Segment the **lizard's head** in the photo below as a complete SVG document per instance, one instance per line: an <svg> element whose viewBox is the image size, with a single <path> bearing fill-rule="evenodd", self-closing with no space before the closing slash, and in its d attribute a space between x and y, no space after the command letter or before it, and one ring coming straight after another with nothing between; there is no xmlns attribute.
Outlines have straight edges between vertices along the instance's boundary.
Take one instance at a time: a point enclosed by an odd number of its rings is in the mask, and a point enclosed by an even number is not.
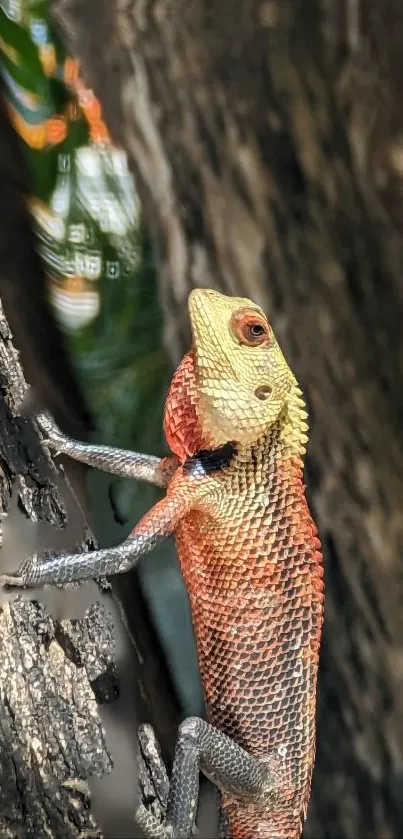
<svg viewBox="0 0 403 839"><path fill-rule="evenodd" d="M189 296L189 310L193 340L199 398L198 414L203 434L211 447L216 447L228 441L249 445L259 439L278 419L287 406L290 392L296 382L284 358L265 315L260 308L248 299L225 296L215 291L195 288Z"/></svg>

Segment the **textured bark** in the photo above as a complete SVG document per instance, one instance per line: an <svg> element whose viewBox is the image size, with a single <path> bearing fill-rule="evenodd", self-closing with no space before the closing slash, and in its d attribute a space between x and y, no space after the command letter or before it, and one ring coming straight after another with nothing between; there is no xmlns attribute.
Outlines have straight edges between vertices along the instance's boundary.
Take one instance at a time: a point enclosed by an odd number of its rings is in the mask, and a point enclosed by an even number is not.
<svg viewBox="0 0 403 839"><path fill-rule="evenodd" d="M94 828L82 795L60 787L61 782L86 777L90 767L101 772L110 770L110 763L91 685L111 664L113 652L111 629L99 610L73 631L72 625L53 622L46 609L34 602L19 599L5 605L0 614L1 655L0 660L0 723L1 783L0 832L2 836L78 836L80 830ZM45 523L59 529L66 523L66 508L52 480L51 467L41 448L39 439L30 422L17 416L16 408L24 393L25 385L2 310L0 316L0 407L1 417L0 458L2 479L0 497L1 517L2 571L15 566L26 539L37 538L39 527L43 539ZM75 521L65 534L66 543L84 546L86 539L84 523L76 507ZM38 523L28 536L21 531L27 519Z"/></svg>
<svg viewBox="0 0 403 839"><path fill-rule="evenodd" d="M111 596L110 586L91 583L84 586L35 592L10 600L2 596L0 615L0 836L23 839L32 836L49 839L72 839L83 835L113 837L141 837L141 831L134 826L133 815L139 793L158 816L162 813L165 788L154 760L153 737L145 730L137 756L137 713L157 724L158 737L165 746L170 714L174 716L158 665L158 648L152 646L139 594L131 603L137 606L137 629L142 635L139 645L130 643L130 635L119 602ZM94 544L81 510L66 480L55 471L30 420L18 416L17 408L27 390L9 329L0 305L0 574L15 569L22 558L34 551L91 549ZM159 698L153 688L159 676Z"/></svg>
<svg viewBox="0 0 403 839"><path fill-rule="evenodd" d="M312 837L400 837L403 829L401 789L403 764L403 639L401 554L403 541L403 456L400 431L403 415L402 360L402 127L401 88L403 23L397 0L380 5L373 2L298 0L110 0L86 6L87 19L92 14L91 32L82 25L78 0L53 0L57 15L103 102L112 130L126 147L153 241L159 269L161 296L166 314L166 343L175 362L188 343L186 301L190 287L201 285L251 297L269 312L278 337L308 397L312 425L307 474L310 496L325 549L327 602L320 685L318 749L313 795L306 835ZM112 65L115 102L102 83Z"/></svg>

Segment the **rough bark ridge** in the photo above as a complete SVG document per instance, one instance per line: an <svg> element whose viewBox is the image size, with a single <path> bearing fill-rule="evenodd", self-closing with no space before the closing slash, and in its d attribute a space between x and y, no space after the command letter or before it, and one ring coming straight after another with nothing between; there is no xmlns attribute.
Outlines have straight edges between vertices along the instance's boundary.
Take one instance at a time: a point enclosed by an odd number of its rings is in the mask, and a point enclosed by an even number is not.
<svg viewBox="0 0 403 839"><path fill-rule="evenodd" d="M146 728L137 744L137 711L141 708L141 720L156 703L139 696L139 671L147 673L149 687L156 677L148 635L139 597L137 620L146 632L140 647L130 644L130 633L119 603L111 597L109 584L83 586L27 592L24 597L3 598L0 605L0 836L23 839L29 836L63 839L100 836L100 827L105 837L142 837L142 833L133 823L139 788L141 797L160 817L167 785L155 762L153 732ZM16 414L27 387L0 303L0 547L0 574L17 568L20 560L34 551L90 549L95 546L81 510L66 480L54 469L30 420ZM160 708L158 732L164 743L165 722ZM165 698L160 684L160 705Z"/></svg>
<svg viewBox="0 0 403 839"><path fill-rule="evenodd" d="M0 832L3 837L46 836L74 837L85 829L97 830L85 804L86 795L61 786L63 782L87 777L90 767L96 772L110 771L111 766L91 684L112 663L113 643L111 628L101 610L97 610L74 629L72 624L53 622L46 609L37 603L18 599L4 607L0 614L1 659L0 664L0 737L1 767ZM25 540L15 541L16 531L4 514L9 513L18 532L27 518L41 526L45 523L61 529L66 523L66 508L52 480L52 470L31 423L17 416L16 409L26 388L4 316L0 309L0 402L1 424L0 457L2 479L0 496L1 518L2 570L12 566ZM65 537L70 544L85 547L85 528L78 512ZM18 508L11 500L11 494L18 495Z"/></svg>
<svg viewBox="0 0 403 839"><path fill-rule="evenodd" d="M399 431L403 415L403 389L401 201L401 60L396 45L402 42L403 23L392 0L379 12L375 3L257 0L127 0L86 5L87 20L93 14L91 31L82 26L78 0L53 0L58 17L103 102L112 130L126 145L157 256L166 320L166 343L175 362L188 342L185 307L188 290L195 284L250 296L269 311L276 333L307 394L313 423L308 463L309 490L326 553L327 604L321 675L317 761L307 837L401 836L403 826L401 788L403 764L403 641L401 552L403 529L399 499L403 497L403 458ZM101 81L111 66L115 85L115 103Z"/></svg>

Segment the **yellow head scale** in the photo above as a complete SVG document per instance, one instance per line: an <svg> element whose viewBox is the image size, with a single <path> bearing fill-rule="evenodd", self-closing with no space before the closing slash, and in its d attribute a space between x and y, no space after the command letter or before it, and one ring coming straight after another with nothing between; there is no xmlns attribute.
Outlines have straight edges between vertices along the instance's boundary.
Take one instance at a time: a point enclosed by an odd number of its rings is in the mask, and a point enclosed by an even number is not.
<svg viewBox="0 0 403 839"><path fill-rule="evenodd" d="M203 433L211 446L216 447L230 440L246 445L256 442L277 421L287 405L290 393L296 383L280 349L265 315L259 307L246 298L227 297L215 291L203 289L194 289L189 296L189 312L195 352L200 403L199 410Z"/></svg>

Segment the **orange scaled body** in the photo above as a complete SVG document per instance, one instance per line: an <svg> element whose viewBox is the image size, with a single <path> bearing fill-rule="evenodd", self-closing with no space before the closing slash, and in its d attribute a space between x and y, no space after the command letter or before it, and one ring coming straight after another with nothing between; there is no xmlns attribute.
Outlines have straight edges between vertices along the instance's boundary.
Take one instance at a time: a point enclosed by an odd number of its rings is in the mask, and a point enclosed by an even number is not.
<svg viewBox="0 0 403 839"><path fill-rule="evenodd" d="M229 464L207 476L206 502L191 510L178 524L175 535L182 571L189 595L200 669L209 721L256 757L269 759L278 774L278 791L262 804L245 803L223 794L222 801L231 839L296 839L300 836L308 802L315 751L315 714L317 673L324 598L321 547L305 498L302 457L290 442L281 417L256 443L238 446ZM172 381L165 412L165 431L168 443L181 462L208 446L200 425L199 390L194 352L187 354Z"/></svg>

